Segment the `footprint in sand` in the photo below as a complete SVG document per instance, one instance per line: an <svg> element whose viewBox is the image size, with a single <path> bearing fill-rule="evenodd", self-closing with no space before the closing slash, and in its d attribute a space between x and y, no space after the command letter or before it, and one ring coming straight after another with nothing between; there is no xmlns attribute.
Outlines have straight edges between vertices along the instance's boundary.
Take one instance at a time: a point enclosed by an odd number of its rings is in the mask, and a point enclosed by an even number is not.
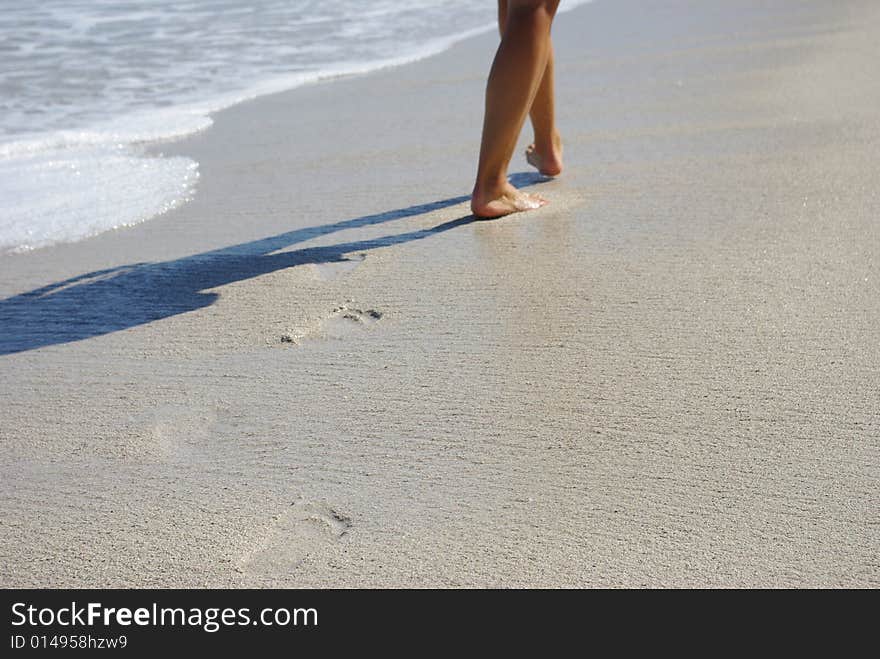
<svg viewBox="0 0 880 659"><path fill-rule="evenodd" d="M205 449L205 444L214 434L221 410L215 407L186 403L156 403L130 415L124 422L126 442L119 444L116 449L127 454L163 460L186 460L199 459Z"/></svg>
<svg viewBox="0 0 880 659"><path fill-rule="evenodd" d="M356 324L368 324L376 321L382 318L383 314L375 309L368 309L364 310L346 305L342 305L333 309L328 322L338 319L345 321L349 321Z"/></svg>
<svg viewBox="0 0 880 659"><path fill-rule="evenodd" d="M263 536L250 551L246 552L238 561L238 571L250 574L264 574L271 577L280 577L298 567L306 557L336 544L347 534L352 525L351 518L324 503L301 499L292 503L289 509L275 516Z"/></svg>
<svg viewBox="0 0 880 659"><path fill-rule="evenodd" d="M299 344L309 339L317 338L342 339L380 320L383 316L383 312L370 308L360 308L350 299L349 301L332 309L328 316L321 322L319 326L310 331L300 334L287 333L280 336L280 343Z"/></svg>

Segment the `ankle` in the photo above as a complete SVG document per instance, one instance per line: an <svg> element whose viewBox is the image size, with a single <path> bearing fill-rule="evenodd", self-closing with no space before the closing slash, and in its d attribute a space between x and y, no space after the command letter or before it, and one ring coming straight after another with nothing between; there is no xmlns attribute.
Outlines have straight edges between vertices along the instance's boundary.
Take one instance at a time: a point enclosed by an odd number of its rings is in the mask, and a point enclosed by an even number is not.
<svg viewBox="0 0 880 659"><path fill-rule="evenodd" d="M508 184L507 177L495 175L493 176L478 176L474 187L474 194L494 196L498 196L505 189Z"/></svg>
<svg viewBox="0 0 880 659"><path fill-rule="evenodd" d="M535 149L541 153L549 154L557 151L561 146L561 135L555 130L550 133L542 135L535 135L534 139Z"/></svg>

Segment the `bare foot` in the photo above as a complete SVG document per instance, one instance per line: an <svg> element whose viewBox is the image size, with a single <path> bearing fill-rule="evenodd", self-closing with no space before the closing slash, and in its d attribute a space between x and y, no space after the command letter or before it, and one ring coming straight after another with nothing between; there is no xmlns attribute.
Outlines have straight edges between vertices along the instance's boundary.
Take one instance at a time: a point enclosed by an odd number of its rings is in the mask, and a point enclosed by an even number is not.
<svg viewBox="0 0 880 659"><path fill-rule="evenodd" d="M474 215L481 218L494 218L514 213L537 209L547 204L547 200L539 195L522 192L508 182L499 190L481 189L477 187L472 194L471 209Z"/></svg>
<svg viewBox="0 0 880 659"><path fill-rule="evenodd" d="M544 176L553 177L558 176L563 170L562 155L563 151L561 137L557 134L553 136L552 144L542 145L539 149L537 142L532 144L527 148L525 153L527 162L533 166Z"/></svg>

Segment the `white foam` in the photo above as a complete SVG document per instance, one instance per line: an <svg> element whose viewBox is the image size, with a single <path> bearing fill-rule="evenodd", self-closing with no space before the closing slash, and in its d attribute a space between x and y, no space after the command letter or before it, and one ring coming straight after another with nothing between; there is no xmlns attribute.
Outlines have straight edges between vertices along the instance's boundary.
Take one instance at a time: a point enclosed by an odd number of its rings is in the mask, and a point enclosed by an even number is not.
<svg viewBox="0 0 880 659"><path fill-rule="evenodd" d="M0 196L3 200L3 210L0 216L0 250L22 252L57 243L77 241L109 230L132 225L163 213L185 201L191 194L198 176L197 162L186 158L156 158L133 155L126 147L94 146L46 152L0 161Z"/></svg>

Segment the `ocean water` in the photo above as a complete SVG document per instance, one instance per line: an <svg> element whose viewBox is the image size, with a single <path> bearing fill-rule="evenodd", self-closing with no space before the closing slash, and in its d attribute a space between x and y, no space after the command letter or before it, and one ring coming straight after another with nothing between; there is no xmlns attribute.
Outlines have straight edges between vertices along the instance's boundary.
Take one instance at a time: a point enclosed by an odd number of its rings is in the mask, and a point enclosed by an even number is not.
<svg viewBox="0 0 880 659"><path fill-rule="evenodd" d="M38 2L0 1L0 253L31 250L60 242L73 241L147 220L187 201L194 193L198 178L198 163L185 157L147 156L145 147L209 128L212 113L243 100L335 76L351 75L431 56L472 35L494 29L496 2L464 0L227 0L46 0ZM590 0L563 0L561 12Z"/></svg>

